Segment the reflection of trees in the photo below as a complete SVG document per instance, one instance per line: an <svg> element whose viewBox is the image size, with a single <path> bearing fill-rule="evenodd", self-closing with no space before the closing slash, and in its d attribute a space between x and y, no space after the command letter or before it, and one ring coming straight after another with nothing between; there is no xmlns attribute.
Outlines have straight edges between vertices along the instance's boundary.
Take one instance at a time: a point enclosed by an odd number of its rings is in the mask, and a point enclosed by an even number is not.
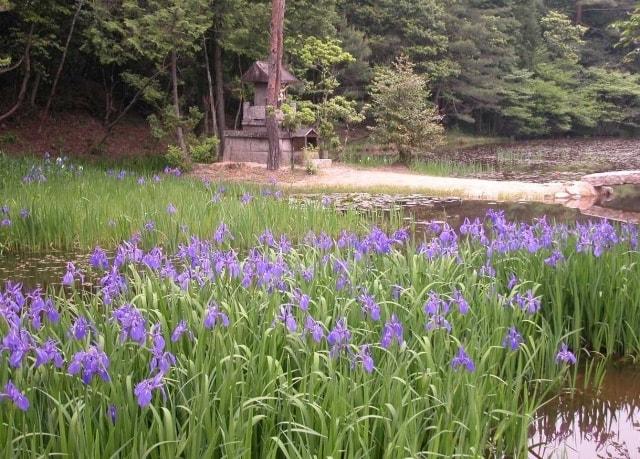
<svg viewBox="0 0 640 459"><path fill-rule="evenodd" d="M608 198L603 200L600 204L604 207L613 209L640 212L640 187L636 185L623 185L615 187L612 195Z"/></svg>
<svg viewBox="0 0 640 459"><path fill-rule="evenodd" d="M594 446L597 457L620 457L624 458L639 457L640 449L630 452L626 440L640 435L640 391L638 391L637 380L640 374L634 371L609 370L600 393L587 392L571 394L561 394L540 410L531 427L532 440L530 450L532 457L548 457L550 446L557 446L567 442L567 449L571 448L571 440L577 444L588 443Z"/></svg>

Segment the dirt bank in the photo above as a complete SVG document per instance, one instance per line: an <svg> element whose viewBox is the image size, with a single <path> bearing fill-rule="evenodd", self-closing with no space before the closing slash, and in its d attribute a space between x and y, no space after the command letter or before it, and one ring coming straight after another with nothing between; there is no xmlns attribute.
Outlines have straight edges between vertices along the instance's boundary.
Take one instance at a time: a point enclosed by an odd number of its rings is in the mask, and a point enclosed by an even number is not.
<svg viewBox="0 0 640 459"><path fill-rule="evenodd" d="M367 169L356 168L344 165L338 165L325 169L320 169L316 175L306 175L303 170L297 169L293 172L288 169L282 169L274 173L266 170L263 165L252 163L219 163L208 165L198 165L193 174L203 179L216 180L247 181L257 183L267 183L274 178L282 185L298 190L331 189L362 191L381 189L393 189L443 195L449 195L470 198L491 200L502 199L553 202L555 194L564 190L565 186L562 182L536 183L517 181L497 181L469 178L436 177L416 174L406 170L397 169L391 170L379 168Z"/></svg>

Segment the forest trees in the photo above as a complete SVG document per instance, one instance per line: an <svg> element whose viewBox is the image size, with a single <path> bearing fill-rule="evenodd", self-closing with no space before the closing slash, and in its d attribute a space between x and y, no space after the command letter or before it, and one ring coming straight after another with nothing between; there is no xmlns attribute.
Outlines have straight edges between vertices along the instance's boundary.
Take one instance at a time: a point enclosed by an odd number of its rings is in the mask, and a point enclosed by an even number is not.
<svg viewBox="0 0 640 459"><path fill-rule="evenodd" d="M394 146L397 150L401 161L407 163L411 161L412 156L419 152L424 152L431 146L438 143L443 133L443 127L436 109L429 101L429 92L427 86L427 79L422 75L416 74L414 64L405 56L399 56L391 66L381 66L376 69L370 89L371 102L370 111L375 121L375 125L372 131L375 138L378 142Z"/></svg>
<svg viewBox="0 0 640 459"><path fill-rule="evenodd" d="M349 53L343 50L339 41L335 39L323 40L313 36L300 40L301 44L291 41L289 49L296 59L299 66L298 72L302 77L305 86L303 94L313 102L311 107L315 113L316 123L320 137L319 154L320 158L326 158L329 151L337 145L338 139L335 133L336 124L341 122L347 125L363 121L364 117L357 111L357 103L341 95L335 94L340 85L338 78L338 66L350 63L356 60Z"/></svg>
<svg viewBox="0 0 640 459"><path fill-rule="evenodd" d="M358 109L368 102L375 65L391 65L399 55L406 55L414 65L414 73L428 80L433 101L447 126L474 132L516 137L629 134L640 132L640 12L634 0L330 0L288 0L284 25L286 40L283 61L308 83L301 99L314 104L324 154L334 146L336 123L358 121ZM0 0L0 122L12 124L41 118L33 114L45 112L53 118L64 111L85 110L103 123L105 130L91 144L99 152L115 125L132 114L151 119L155 133L177 145L178 156L187 158L191 147L203 142L192 134L213 135L212 111L219 131L240 124L241 108L251 89L240 82L240 76L256 60L268 57L270 0ZM331 55L325 54L336 47L341 50ZM208 114L203 124L201 112Z"/></svg>
<svg viewBox="0 0 640 459"><path fill-rule="evenodd" d="M627 51L626 58L629 61L640 62L640 7L637 7L629 16L625 21L621 21L618 25L621 30L620 45Z"/></svg>

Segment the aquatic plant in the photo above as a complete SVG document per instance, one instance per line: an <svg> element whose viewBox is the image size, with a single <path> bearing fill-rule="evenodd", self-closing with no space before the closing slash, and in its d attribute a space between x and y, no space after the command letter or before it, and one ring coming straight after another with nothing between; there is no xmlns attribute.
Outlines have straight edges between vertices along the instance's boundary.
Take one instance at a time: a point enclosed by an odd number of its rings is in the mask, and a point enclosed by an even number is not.
<svg viewBox="0 0 640 459"><path fill-rule="evenodd" d="M376 227L362 234L309 232L301 241L282 244L282 234L272 228L252 234L255 246L238 251L233 244L241 237L230 228L207 237L188 236L174 248L146 247L143 235L131 236L105 258L98 248L93 269L102 280L95 291L83 289L73 265L70 283L47 291L25 291L20 284L8 283L0 292L0 403L0 424L0 446L14 456L92 452L100 456L215 457L344 457L524 455L532 414L553 391L572 381L578 363L588 367L599 363L592 356L640 356L640 298L636 226L615 227L606 222L568 227L539 220L530 225L508 222L500 212L492 212L461 237L445 225L433 225L426 242L417 248L404 232L387 233ZM559 263L544 262L554 254ZM256 196L247 209L259 203Z"/></svg>

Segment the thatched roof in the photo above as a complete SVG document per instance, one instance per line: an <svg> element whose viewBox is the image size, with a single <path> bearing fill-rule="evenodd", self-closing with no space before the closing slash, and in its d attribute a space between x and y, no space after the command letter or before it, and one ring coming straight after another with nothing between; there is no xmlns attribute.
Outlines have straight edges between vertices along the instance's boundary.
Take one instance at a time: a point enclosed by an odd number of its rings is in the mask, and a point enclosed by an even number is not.
<svg viewBox="0 0 640 459"><path fill-rule="evenodd" d="M269 64L265 61L256 61L242 76L242 82L263 83L267 83L269 75ZM282 84L299 82L288 70L287 70L281 65L281 82Z"/></svg>

